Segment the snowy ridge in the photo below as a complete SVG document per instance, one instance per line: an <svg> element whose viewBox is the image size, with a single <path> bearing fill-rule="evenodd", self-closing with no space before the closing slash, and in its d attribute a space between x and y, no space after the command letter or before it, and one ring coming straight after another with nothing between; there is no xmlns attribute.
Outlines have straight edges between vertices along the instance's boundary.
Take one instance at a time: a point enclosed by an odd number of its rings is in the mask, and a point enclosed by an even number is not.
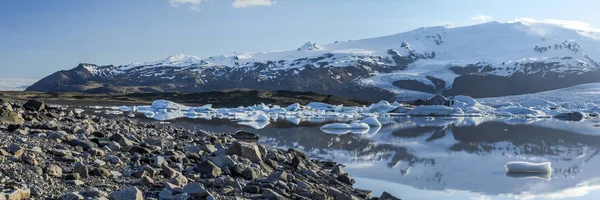
<svg viewBox="0 0 600 200"><path fill-rule="evenodd" d="M197 87L211 83L220 84L221 79L247 85L249 80L253 80L252 84L267 81L279 82L295 77L310 79L315 75L303 72L320 69L319 74L323 74L323 70L330 75L313 80L319 82L336 83L355 87L379 88L399 96L407 96L426 97L433 93L401 88L394 84L398 81L412 80L433 88L439 92L452 89L456 78L466 74L480 74L510 77L517 73L542 77L550 74L559 78L571 75L580 75L590 72L597 72L600 66L596 60L600 59L600 32L594 29L587 30L547 23L522 20L523 21L506 23L492 22L463 27L446 26L423 27L407 32L381 37L357 40L324 45L308 42L293 50L287 51L248 53L234 53L215 56L202 59L191 55L178 54L159 61L135 63L108 68L98 67L85 67L96 76L108 79L116 75L166 79L175 81L195 76L197 81L191 87ZM307 86L302 90L313 90L315 86ZM187 74L180 77L173 74L179 72ZM327 85L327 87L340 87L337 85ZM242 74L253 74L246 77ZM143 79L138 82L148 82Z"/></svg>
<svg viewBox="0 0 600 200"><path fill-rule="evenodd" d="M597 38L581 33L577 30L547 24L535 23L524 24L520 22L510 23L489 22L484 24L462 27L424 27L412 31L390 36L331 44L321 47L309 41L295 51L272 52L262 53L238 53L201 59L194 56L179 54L156 62L137 63L121 66L117 70L125 70L141 66L159 66L188 67L196 65L203 66L213 66L242 67L254 62L260 62L284 60L288 68L301 68L290 65L295 58L306 58L317 57L327 53L340 54L339 58L349 61L359 55L368 57L373 56L384 56L392 59L387 55L388 49L394 49L402 55L408 55L410 51L422 52L436 52L435 60L454 65L469 64L481 62L487 63L499 68L515 62L525 63L529 61L536 61L569 57L585 66L591 66L585 55L597 55L598 50L595 44L599 44ZM414 64L417 65L428 65L428 62ZM542 33L540 29L546 30Z"/></svg>

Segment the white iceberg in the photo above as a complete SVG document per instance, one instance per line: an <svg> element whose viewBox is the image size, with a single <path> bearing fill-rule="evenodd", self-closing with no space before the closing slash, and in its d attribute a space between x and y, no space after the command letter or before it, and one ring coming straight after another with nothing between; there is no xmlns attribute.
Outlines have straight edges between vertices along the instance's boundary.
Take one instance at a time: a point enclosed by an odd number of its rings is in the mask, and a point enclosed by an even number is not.
<svg viewBox="0 0 600 200"><path fill-rule="evenodd" d="M546 114L545 113L541 111L528 108L520 107L504 107L506 108L501 108L496 114L502 113L500 114L506 115L506 113L509 113L513 115L521 115L540 116L546 116Z"/></svg>
<svg viewBox="0 0 600 200"><path fill-rule="evenodd" d="M178 110L189 110L189 107L184 105L178 104L170 101L164 100L156 100L152 102L151 108L154 109L161 109Z"/></svg>
<svg viewBox="0 0 600 200"><path fill-rule="evenodd" d="M535 163L520 161L512 161L514 162L509 162L505 164L505 167L507 172L528 173L548 173L552 172L551 163L549 162Z"/></svg>
<svg viewBox="0 0 600 200"><path fill-rule="evenodd" d="M379 127L383 126L382 125L377 118L373 117L368 117L364 119L359 122L364 123L369 125L370 126Z"/></svg>
<svg viewBox="0 0 600 200"><path fill-rule="evenodd" d="M238 116L236 112L236 116L235 114L237 120L240 121L257 121L259 122L268 121L266 122L270 121L270 117L263 112L258 112L253 114L246 116L242 116L244 115Z"/></svg>

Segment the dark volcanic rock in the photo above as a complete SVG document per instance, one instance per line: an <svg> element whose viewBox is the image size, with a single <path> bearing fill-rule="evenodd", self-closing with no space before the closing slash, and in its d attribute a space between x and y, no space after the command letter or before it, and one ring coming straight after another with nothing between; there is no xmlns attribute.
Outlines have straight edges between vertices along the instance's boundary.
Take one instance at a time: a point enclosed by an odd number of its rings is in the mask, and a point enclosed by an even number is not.
<svg viewBox="0 0 600 200"><path fill-rule="evenodd" d="M34 99L30 99L32 100L28 100L23 106L25 109L33 111L41 111L46 108L44 102Z"/></svg>

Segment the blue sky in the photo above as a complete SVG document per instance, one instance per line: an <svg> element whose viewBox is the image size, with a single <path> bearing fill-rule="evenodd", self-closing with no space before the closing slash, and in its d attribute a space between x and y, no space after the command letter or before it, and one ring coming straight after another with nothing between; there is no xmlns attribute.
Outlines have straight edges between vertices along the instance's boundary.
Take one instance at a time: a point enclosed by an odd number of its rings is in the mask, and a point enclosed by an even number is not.
<svg viewBox="0 0 600 200"><path fill-rule="evenodd" d="M78 63L84 62L105 65L159 60L171 55L181 53L204 57L234 52L255 52L294 49L309 41L324 44L341 41L389 35L425 26L449 24L469 25L491 20L504 22L523 17L538 19L555 19L585 22L593 27L600 28L600 15L595 9L600 8L600 2L593 0L452 0L231 0L38 0L0 0L0 78L38 79L58 70L74 68Z"/></svg>

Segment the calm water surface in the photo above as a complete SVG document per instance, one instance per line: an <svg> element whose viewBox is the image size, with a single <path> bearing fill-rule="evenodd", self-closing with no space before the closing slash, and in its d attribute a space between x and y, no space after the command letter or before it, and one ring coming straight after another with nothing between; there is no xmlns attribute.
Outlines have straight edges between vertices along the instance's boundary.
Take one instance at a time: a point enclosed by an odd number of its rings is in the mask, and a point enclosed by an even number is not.
<svg viewBox="0 0 600 200"><path fill-rule="evenodd" d="M597 155L600 151L600 129L595 126L600 120L588 120L580 122L569 122L552 119L453 118L391 117L379 119L384 125L380 130L372 130L367 134L334 134L324 133L319 128L329 120L317 122L302 122L280 119L259 130L227 120L179 119L170 121L170 125L219 132L251 131L261 135L260 143L282 148L294 147L302 150L314 158L337 161L346 165L346 169L357 182L355 187L373 190L375 196L387 191L403 199L600 199L600 159ZM554 173L547 175L506 175L504 164L510 161L552 162ZM158 123L139 114L133 120L151 123ZM120 115L110 117L128 117ZM85 110L92 114L91 110Z"/></svg>

